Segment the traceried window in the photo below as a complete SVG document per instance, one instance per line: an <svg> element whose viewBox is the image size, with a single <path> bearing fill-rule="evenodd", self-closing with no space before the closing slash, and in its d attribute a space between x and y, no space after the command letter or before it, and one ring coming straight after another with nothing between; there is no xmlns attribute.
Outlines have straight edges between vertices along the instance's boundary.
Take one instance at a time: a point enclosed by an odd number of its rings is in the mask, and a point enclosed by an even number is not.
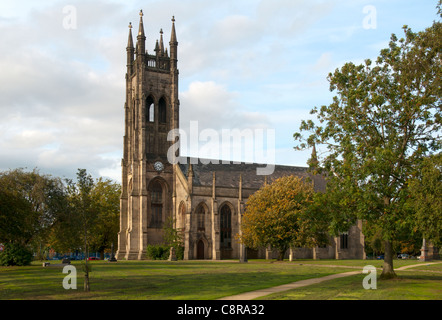
<svg viewBox="0 0 442 320"><path fill-rule="evenodd" d="M231 210L229 206L228 205L224 205L221 209L220 218L220 247L223 248L231 248L231 231L232 233L231 226Z"/></svg>
<svg viewBox="0 0 442 320"><path fill-rule="evenodd" d="M163 192L161 184L158 182L154 182L151 189L151 216L150 227L157 228L158 228L162 227L162 223L163 201Z"/></svg>
<svg viewBox="0 0 442 320"><path fill-rule="evenodd" d="M186 209L184 204L183 201L180 205L179 214L180 212L181 224L181 231L184 232L186 228Z"/></svg>
<svg viewBox="0 0 442 320"><path fill-rule="evenodd" d="M159 123L166 123L167 121L167 116L166 111L167 107L166 106L166 102L164 98L161 98L159 101L158 109L159 117Z"/></svg>
<svg viewBox="0 0 442 320"><path fill-rule="evenodd" d="M199 205L196 211L197 219L197 230L200 231L205 231L205 209L204 205Z"/></svg>
<svg viewBox="0 0 442 320"><path fill-rule="evenodd" d="M340 249L348 249L348 233L346 232L347 233L342 233L340 236Z"/></svg>
<svg viewBox="0 0 442 320"><path fill-rule="evenodd" d="M154 102L152 97L150 95L147 99L146 103L147 109L147 118L148 122L153 122L155 121L154 116Z"/></svg>

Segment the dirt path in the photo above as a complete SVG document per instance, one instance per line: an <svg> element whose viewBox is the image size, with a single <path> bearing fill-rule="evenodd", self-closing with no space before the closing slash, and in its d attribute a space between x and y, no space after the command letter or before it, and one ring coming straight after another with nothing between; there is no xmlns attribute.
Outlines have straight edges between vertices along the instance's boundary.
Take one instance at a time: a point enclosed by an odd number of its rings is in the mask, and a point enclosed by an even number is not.
<svg viewBox="0 0 442 320"><path fill-rule="evenodd" d="M358 274L362 272L361 270L357 271L354 271L336 274L326 276L317 278L302 280L287 284L269 288L253 291L231 296L221 298L220 300L250 300L262 297L271 294L289 290L306 286L319 283L330 280L349 276Z"/></svg>

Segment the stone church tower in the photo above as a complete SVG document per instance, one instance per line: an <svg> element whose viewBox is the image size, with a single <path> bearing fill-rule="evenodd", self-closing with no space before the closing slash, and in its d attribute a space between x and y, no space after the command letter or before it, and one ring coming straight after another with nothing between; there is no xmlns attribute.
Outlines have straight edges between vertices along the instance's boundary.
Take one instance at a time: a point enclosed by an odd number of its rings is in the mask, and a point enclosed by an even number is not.
<svg viewBox="0 0 442 320"><path fill-rule="evenodd" d="M265 176L257 174L259 168L264 168L267 164L233 163L215 159L179 158L180 163L171 164L168 160L168 149L175 150L178 141L168 141L167 136L170 131L179 129L179 115L177 49L178 45L173 17L169 51L164 46L162 29L153 54L149 54L145 47L146 38L143 23L143 15L141 10L135 48L132 36L132 28L130 24L127 48L127 61L124 145L122 164L122 190L120 204L120 230L118 234L118 244L117 259L137 260L146 259L146 249L149 244L163 244L163 226L169 218L173 219L175 228L183 234L184 260L199 259L229 259L264 258L271 259L277 252L271 248L261 248L257 250L246 248L238 242L236 235L241 231L240 227L247 199L264 185L282 176L293 175L312 182L317 192L324 192L326 183L324 177L312 173L308 167L300 167L275 165L273 173ZM360 221L338 237L330 237L330 245L313 248L291 248L291 256L295 258L360 259L365 257L362 225Z"/></svg>
<svg viewBox="0 0 442 320"><path fill-rule="evenodd" d="M174 21L172 17L172 27L170 41L170 53L164 46L162 29L153 54L149 54L145 47L146 38L143 23L143 14L141 10L135 48L133 43L132 32L132 27L130 23L127 47L126 100L124 107L125 113L124 147L122 163L122 191L120 203L120 231L118 237L118 246L117 259L141 259L145 257L147 243L158 243L162 241L162 227L167 218L172 215L174 168L167 160L167 151L173 142L166 141L168 132L179 127L178 73L177 64L177 43Z"/></svg>

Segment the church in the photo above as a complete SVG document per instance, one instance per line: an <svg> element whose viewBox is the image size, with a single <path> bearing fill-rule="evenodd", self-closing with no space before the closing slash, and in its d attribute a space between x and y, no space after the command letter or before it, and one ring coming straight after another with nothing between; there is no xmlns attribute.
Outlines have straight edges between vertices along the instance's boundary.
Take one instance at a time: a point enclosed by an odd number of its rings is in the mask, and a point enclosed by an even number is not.
<svg viewBox="0 0 442 320"><path fill-rule="evenodd" d="M320 176L313 176L306 167L299 167L276 165L271 175L257 175L257 169L266 165L218 161L207 161L191 157L177 163L168 160L168 152L179 140L169 141L168 132L179 129L178 44L173 17L169 46L169 51L164 45L162 29L152 54L145 49L146 36L144 32L143 15L141 10L135 47L130 23L127 47L126 100L124 106L125 123L122 168L122 190L120 202L120 230L118 234L118 244L117 259L136 260L146 259L146 247L151 244L163 243L163 227L168 219L174 219L174 228L183 231L184 260L209 259L213 260L259 258L273 259L277 253L270 248L255 250L245 247L237 241L235 236L240 232L241 219L248 197L264 185L279 177L293 175L311 179L317 192L325 191L325 180ZM330 244L324 247L290 249L290 258L337 259L365 259L362 223L358 223L338 237L330 237Z"/></svg>

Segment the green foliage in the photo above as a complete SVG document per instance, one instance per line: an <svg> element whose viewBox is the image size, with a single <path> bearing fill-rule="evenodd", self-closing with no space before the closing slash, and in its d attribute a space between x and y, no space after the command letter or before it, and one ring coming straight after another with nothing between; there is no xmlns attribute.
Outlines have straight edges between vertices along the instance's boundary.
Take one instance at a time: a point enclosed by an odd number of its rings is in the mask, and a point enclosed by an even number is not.
<svg viewBox="0 0 442 320"><path fill-rule="evenodd" d="M170 247L174 247L177 260L183 260L184 256L184 245L183 241L182 230L175 228L176 222L173 218L167 218L163 227L164 237L164 246L169 248L170 251ZM169 256L169 253L166 255Z"/></svg>
<svg viewBox="0 0 442 320"><path fill-rule="evenodd" d="M36 247L40 246L49 233L56 215L64 210L65 206L64 186L59 178L55 178L48 175L42 175L36 169L31 172L26 172L22 169L16 169L4 172L0 172L0 242L10 242L8 241L30 244Z"/></svg>
<svg viewBox="0 0 442 320"><path fill-rule="evenodd" d="M176 246L175 249L176 251L175 252L177 260L183 260L184 258L184 245L178 245L180 246Z"/></svg>
<svg viewBox="0 0 442 320"><path fill-rule="evenodd" d="M157 260L166 260L169 258L170 250L170 246L157 244L158 245L148 245L146 249L146 254L148 258L148 259Z"/></svg>
<svg viewBox="0 0 442 320"><path fill-rule="evenodd" d="M167 218L163 227L164 237L164 242L166 245L173 246L178 245L176 246L181 246L183 245L182 232L180 229L176 229L174 226L176 225L176 221L172 218Z"/></svg>
<svg viewBox="0 0 442 320"><path fill-rule="evenodd" d="M103 251L117 241L117 234L119 227L119 208L120 186L112 181L100 179L94 181L84 168L77 171L77 181L66 180L64 181L59 178L40 174L37 169L29 172L19 169L4 172L0 172L0 243L13 243L19 245L26 245L30 250L37 252L37 256L43 257L44 250L48 250L49 246L59 252L66 252L80 250L88 245L94 250Z"/></svg>
<svg viewBox="0 0 442 320"><path fill-rule="evenodd" d="M241 233L239 236L239 240L248 247L252 248L265 247L270 246L279 250L280 254L279 259L282 259L285 252L290 246L313 246L322 244L327 241L326 233L327 227L327 222L320 207L314 205L314 191L311 183L304 182L301 178L293 176L288 176L275 180L273 183L266 185L249 197L241 224Z"/></svg>
<svg viewBox="0 0 442 320"><path fill-rule="evenodd" d="M432 242L437 246L442 245L442 159L442 154L440 153L424 159L415 177L409 181L410 195L410 204L416 212L415 219L415 229L423 233L424 237Z"/></svg>
<svg viewBox="0 0 442 320"><path fill-rule="evenodd" d="M17 243L6 243L4 246L4 250L0 254L0 266L25 266L30 265L33 258L32 252L24 245Z"/></svg>
<svg viewBox="0 0 442 320"><path fill-rule="evenodd" d="M16 192L8 188L4 188L0 187L0 243L4 243L10 241L25 243L32 237L33 231L34 222L32 218L32 209L30 204L26 199Z"/></svg>
<svg viewBox="0 0 442 320"><path fill-rule="evenodd" d="M94 187L91 193L92 197L92 202L97 211L97 220L92 226L91 234L92 234L90 245L92 249L100 252L104 252L104 249L112 247L112 243L117 244L118 237L117 235L119 230L120 224L119 218L121 189L120 185L109 180L104 180L101 178L95 181Z"/></svg>
<svg viewBox="0 0 442 320"><path fill-rule="evenodd" d="M421 32L416 33L404 25L404 37L400 39L393 34L388 48L383 49L374 64L368 58L364 64L356 65L350 62L329 74L330 90L337 93L330 105L312 109L311 113L317 115L319 125L311 120L302 122L300 131L307 131L311 134L304 139L301 133L295 133L293 137L301 142L295 149L302 149L316 145L322 145L327 149L324 158L319 161L319 172L324 172L328 176L327 193L329 211L332 215L331 229L336 232L356 219L363 219L369 228L374 228L380 232L379 236L384 242L385 256L384 273L392 271L392 243L411 230L410 226L420 219L413 217L414 213L409 204L410 191L408 183L425 157L441 150L442 108L442 63L442 23L434 22L432 26Z"/></svg>
<svg viewBox="0 0 442 320"><path fill-rule="evenodd" d="M78 250L87 247L92 250L102 252L106 249L111 248L112 243L117 243L117 235L119 228L119 209L120 185L109 180L105 180L101 178L95 180L87 173L85 169L79 169L77 173L77 181L66 180L67 209L57 216L52 231L51 240L51 244L54 249L62 252Z"/></svg>
<svg viewBox="0 0 442 320"><path fill-rule="evenodd" d="M146 255L148 259L157 260L168 260L170 253L170 248L173 247L175 248L175 253L177 260L183 260L184 256L184 247L182 239L182 234L181 230L175 228L175 220L172 218L167 218L163 227L164 237L164 244L148 245L146 249Z"/></svg>

